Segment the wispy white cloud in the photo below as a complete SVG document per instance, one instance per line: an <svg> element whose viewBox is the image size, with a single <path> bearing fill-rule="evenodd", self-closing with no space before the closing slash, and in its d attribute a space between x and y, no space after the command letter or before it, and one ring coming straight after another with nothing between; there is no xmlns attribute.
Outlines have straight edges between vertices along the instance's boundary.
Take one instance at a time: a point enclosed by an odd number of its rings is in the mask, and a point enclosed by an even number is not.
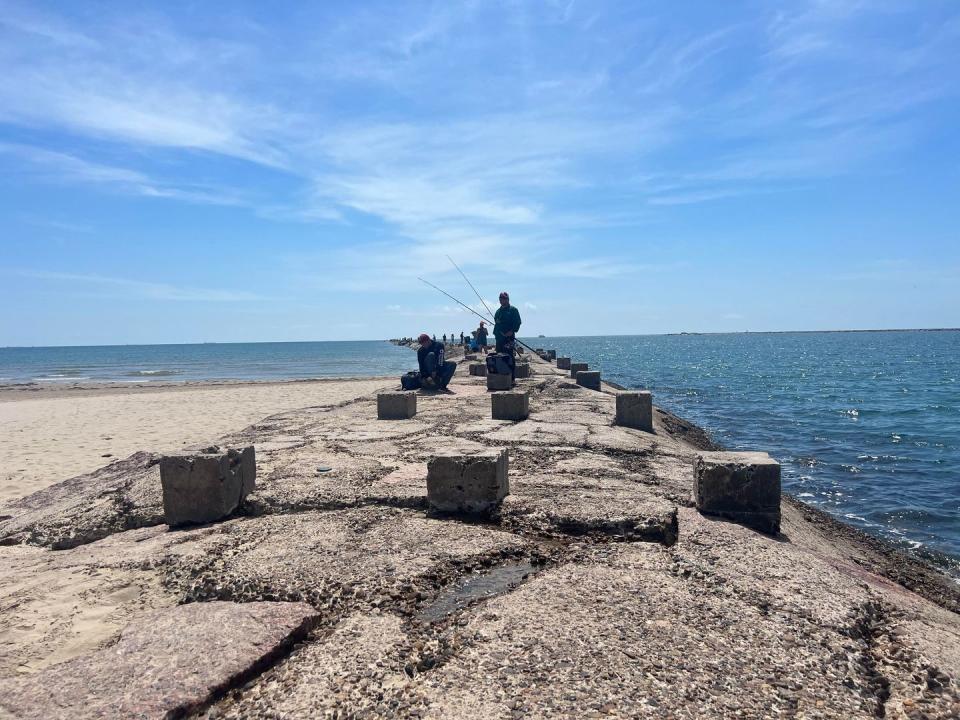
<svg viewBox="0 0 960 720"><path fill-rule="evenodd" d="M194 288L177 286L169 284L97 275L25 270L16 272L18 276L64 284L95 287L119 296L131 296L164 301L209 302L241 302L262 301L268 299L254 293L224 289Z"/></svg>
<svg viewBox="0 0 960 720"><path fill-rule="evenodd" d="M442 249L454 252L468 264L498 271L535 264L538 273L574 277L613 277L625 266L614 259L569 260L569 250L593 229L634 222L643 209L666 214L672 207L792 189L800 182L850 172L913 141L912 110L957 91L948 71L958 59L960 21L911 27L895 36L875 31L877 19L909 12L908 5L810 1L752 15L740 23L697 26L637 11L629 4L596 12L574 3L492 5L451 2L416 8L357 9L336 14L336 22L313 22L309 42L295 43L297 52L276 52L291 43L258 26L200 34L159 15L105 16L79 29L64 19L16 7L1 22L0 122L40 131L65 131L75 138L125 147L130 167L99 159L94 149L5 149L54 176L150 196L220 204L250 205L262 218L360 225L372 219L385 225L362 246L333 253L342 282L363 285L373 251L383 258L379 266L404 275L437 268ZM246 161L284 176L283 190L252 200L224 185L158 179L148 161L168 163L179 155L151 156L156 149ZM550 34L561 33L583 51L574 59L558 54ZM544 263L552 252L563 260Z"/></svg>
<svg viewBox="0 0 960 720"><path fill-rule="evenodd" d="M0 142L0 155L14 156L26 169L24 173L36 181L108 186L122 192L148 197L169 198L196 203L224 205L240 205L240 199L221 189L198 185L178 186L163 183L138 170L92 162L67 153L52 151L28 145Z"/></svg>

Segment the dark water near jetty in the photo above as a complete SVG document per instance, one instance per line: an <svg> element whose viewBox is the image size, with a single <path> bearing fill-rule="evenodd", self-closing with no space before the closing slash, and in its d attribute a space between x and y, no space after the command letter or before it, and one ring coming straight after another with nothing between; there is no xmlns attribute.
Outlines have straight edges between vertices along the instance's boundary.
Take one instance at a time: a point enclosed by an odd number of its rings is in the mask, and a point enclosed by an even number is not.
<svg viewBox="0 0 960 720"><path fill-rule="evenodd" d="M893 332L584 337L528 339L531 346L551 348L602 370L604 378L631 387L652 389L656 403L706 428L716 440L728 448L766 450L783 463L784 489L850 522L911 549L960 574L960 332L897 331ZM378 341L37 348L0 348L0 385L33 382L47 385L102 382L139 383L214 380L274 380L331 377L398 375L416 365L412 350Z"/></svg>
<svg viewBox="0 0 960 720"><path fill-rule="evenodd" d="M628 387L651 389L658 404L707 429L715 440L728 448L766 450L783 463L783 489L862 528L920 552L957 574L960 570L960 332L895 331L891 332L813 333L536 338L526 341L534 347L551 348L602 371L603 377Z"/></svg>

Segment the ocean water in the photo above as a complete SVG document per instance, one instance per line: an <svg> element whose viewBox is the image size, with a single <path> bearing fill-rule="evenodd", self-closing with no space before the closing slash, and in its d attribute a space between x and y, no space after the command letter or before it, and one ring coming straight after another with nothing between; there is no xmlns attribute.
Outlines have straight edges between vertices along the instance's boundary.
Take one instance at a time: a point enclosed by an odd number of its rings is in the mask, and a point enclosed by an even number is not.
<svg viewBox="0 0 960 720"><path fill-rule="evenodd" d="M656 403L704 427L720 443L728 448L765 450L782 462L785 490L864 529L921 554L960 577L960 332L894 332L575 337L527 339L531 346L552 348L601 370L605 378L625 386L652 389ZM19 383L61 384L103 382L143 383L216 379L273 380L330 377L398 375L416 366L412 350L377 341L40 348L0 348L0 385Z"/></svg>
<svg viewBox="0 0 960 720"><path fill-rule="evenodd" d="M416 360L410 349L379 341L345 341L338 342L241 343L20 348L0 348L0 385L28 383L59 384L110 382L133 383L210 380L277 380L310 378L397 375L415 368Z"/></svg>
<svg viewBox="0 0 960 720"><path fill-rule="evenodd" d="M654 393L654 402L705 428L717 442L731 449L767 451L782 463L784 490L861 528L918 552L956 575L960 574L960 332L895 331L889 332L811 333L537 338L525 340L534 347L551 348L602 371L602 376L627 387L649 389Z"/></svg>

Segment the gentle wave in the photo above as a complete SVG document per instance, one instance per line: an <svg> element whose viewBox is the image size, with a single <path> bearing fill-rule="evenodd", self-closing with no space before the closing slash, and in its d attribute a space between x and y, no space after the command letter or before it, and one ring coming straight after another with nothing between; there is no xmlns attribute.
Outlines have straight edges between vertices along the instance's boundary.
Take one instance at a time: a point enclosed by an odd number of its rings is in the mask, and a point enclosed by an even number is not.
<svg viewBox="0 0 960 720"><path fill-rule="evenodd" d="M161 377L181 375L183 371L175 370L138 370L126 373L125 372L126 377Z"/></svg>

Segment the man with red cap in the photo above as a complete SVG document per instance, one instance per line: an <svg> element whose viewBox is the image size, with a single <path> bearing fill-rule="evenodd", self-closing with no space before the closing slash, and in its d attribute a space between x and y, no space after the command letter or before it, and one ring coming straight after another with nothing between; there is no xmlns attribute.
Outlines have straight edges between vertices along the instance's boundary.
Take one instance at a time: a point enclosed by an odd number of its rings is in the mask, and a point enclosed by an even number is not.
<svg viewBox="0 0 960 720"><path fill-rule="evenodd" d="M457 366L455 362L445 360L443 344L434 340L424 332L418 339L421 346L418 351L418 361L423 387L427 389L445 389L453 376Z"/></svg>
<svg viewBox="0 0 960 720"><path fill-rule="evenodd" d="M516 333L521 325L521 318L518 310L510 304L509 294L504 290L499 296L500 307L496 312L494 317L495 323L494 332L496 343L496 352L510 354L511 375L515 380L515 359L514 355L516 347L515 341Z"/></svg>

